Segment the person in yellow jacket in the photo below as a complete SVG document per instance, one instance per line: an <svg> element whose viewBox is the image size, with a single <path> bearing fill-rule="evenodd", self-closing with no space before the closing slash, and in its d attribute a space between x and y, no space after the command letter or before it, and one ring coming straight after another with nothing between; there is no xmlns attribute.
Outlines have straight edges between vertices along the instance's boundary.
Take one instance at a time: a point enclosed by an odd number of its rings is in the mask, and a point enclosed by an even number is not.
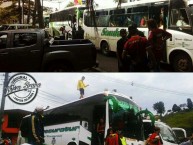
<svg viewBox="0 0 193 145"><path fill-rule="evenodd" d="M121 131L119 133L119 138L121 142L121 145L127 145L126 140L126 139L123 135Z"/></svg>
<svg viewBox="0 0 193 145"><path fill-rule="evenodd" d="M88 86L90 85L85 85L83 81L85 80L85 79L84 75L81 80L78 81L77 89L80 91L80 99L84 98L84 89Z"/></svg>

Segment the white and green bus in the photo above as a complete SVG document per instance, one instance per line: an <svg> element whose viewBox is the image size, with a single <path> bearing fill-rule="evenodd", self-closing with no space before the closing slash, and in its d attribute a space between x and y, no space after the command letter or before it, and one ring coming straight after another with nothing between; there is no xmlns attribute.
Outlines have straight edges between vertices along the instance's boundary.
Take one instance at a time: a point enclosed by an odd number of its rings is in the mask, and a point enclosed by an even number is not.
<svg viewBox="0 0 193 145"><path fill-rule="evenodd" d="M71 39L72 38L72 34L73 28L75 31L78 30L78 26L82 26L83 15L83 11L86 9L85 5L76 5L74 6L65 8L65 9L55 12L50 14L49 25L49 34L53 37L57 37L62 35L62 31L59 29L64 26L65 26L67 31L69 31L69 37L67 38Z"/></svg>
<svg viewBox="0 0 193 145"><path fill-rule="evenodd" d="M140 107L128 96L123 95L119 94L111 93L106 96L102 92L94 95L66 104L56 108L51 109L45 112L45 134L44 132L45 140L45 145L51 145L53 138L55 139L56 145L95 145L98 143L98 139L96 130L97 124L102 117L105 121L105 133L104 138L106 135L108 127L112 127L121 130L124 134L125 137L127 137L127 141L132 140L133 145L137 145L141 144L144 139L142 126L142 118L136 114L140 111ZM124 128L119 124L124 123Z"/></svg>
<svg viewBox="0 0 193 145"><path fill-rule="evenodd" d="M128 31L128 26L133 23L137 24L139 30L143 31L147 38L149 33L146 23L148 19L152 18L156 20L160 27L166 30L172 34L172 39L167 40L165 47L164 59L163 61L173 66L174 71L192 71L193 63L193 8L190 4L192 2L185 0L138 0L140 1L135 1L121 4L121 7L107 8L99 8L95 10L95 15L96 25L95 27L93 21L90 17L91 15L89 11L85 10L84 13L83 20L84 38L92 40L96 47L101 50L103 54L108 55L110 51L116 52L117 40L120 39L119 33L120 29L127 29ZM182 19L184 20L184 23L179 24Z"/></svg>
<svg viewBox="0 0 193 145"><path fill-rule="evenodd" d="M105 121L105 130L104 139L107 133L107 129L110 127L117 130L120 130L126 138L127 145L144 145L147 135L152 132L153 126L151 125L155 122L152 118L147 125L147 121L144 127L142 114L145 112L152 117L152 113L146 110L142 110L130 97L125 95L113 92L108 94L100 93L91 96L75 101L68 103L58 107L45 111L44 117L45 121L45 134L44 132L45 140L45 145L98 145L98 138L96 130L97 124L102 117ZM178 143L176 137L173 132L169 134L164 134L163 140L165 139L164 145L177 145ZM162 130L166 130L170 127L166 126L162 126ZM167 135L174 140L166 140Z"/></svg>

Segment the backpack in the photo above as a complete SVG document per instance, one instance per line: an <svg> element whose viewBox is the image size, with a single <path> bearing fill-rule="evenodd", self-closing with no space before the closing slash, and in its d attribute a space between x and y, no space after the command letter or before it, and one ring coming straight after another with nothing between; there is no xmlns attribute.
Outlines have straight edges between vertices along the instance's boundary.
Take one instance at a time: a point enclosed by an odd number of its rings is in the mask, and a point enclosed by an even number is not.
<svg viewBox="0 0 193 145"><path fill-rule="evenodd" d="M30 124L31 120L31 115L26 115L28 116L23 117L20 125L21 136L24 137L29 137L29 135L31 128L30 130L31 127L30 126L31 122Z"/></svg>

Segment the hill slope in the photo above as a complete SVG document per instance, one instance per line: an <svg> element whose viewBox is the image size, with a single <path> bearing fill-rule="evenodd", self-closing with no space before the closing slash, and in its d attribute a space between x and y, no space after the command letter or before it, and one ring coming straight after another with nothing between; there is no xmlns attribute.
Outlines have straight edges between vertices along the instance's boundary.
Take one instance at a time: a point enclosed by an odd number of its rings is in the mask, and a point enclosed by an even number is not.
<svg viewBox="0 0 193 145"><path fill-rule="evenodd" d="M187 135L190 136L193 132L193 111L182 111L184 112L172 113L168 115L165 115L161 120L169 125L169 126L174 127L178 127L183 128L187 131Z"/></svg>

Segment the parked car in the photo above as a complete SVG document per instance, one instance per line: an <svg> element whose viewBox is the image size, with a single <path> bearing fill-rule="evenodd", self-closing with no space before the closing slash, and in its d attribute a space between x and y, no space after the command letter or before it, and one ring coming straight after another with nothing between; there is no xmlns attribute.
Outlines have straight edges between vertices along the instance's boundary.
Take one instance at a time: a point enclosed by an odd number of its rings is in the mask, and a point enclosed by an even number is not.
<svg viewBox="0 0 193 145"><path fill-rule="evenodd" d="M4 25L0 25L0 31L6 30L10 30L23 29L28 29L32 28L32 25L30 24L2 24Z"/></svg>
<svg viewBox="0 0 193 145"><path fill-rule="evenodd" d="M24 29L20 30L16 29L18 30L0 31L0 71L6 72L9 71L15 72L18 71L46 71L50 72L57 71L69 71L67 72L76 71L80 71L84 69L91 68L98 65L96 58L97 53L95 47L91 41L86 39L68 40L55 40L49 41L49 38L45 30L41 29Z"/></svg>

